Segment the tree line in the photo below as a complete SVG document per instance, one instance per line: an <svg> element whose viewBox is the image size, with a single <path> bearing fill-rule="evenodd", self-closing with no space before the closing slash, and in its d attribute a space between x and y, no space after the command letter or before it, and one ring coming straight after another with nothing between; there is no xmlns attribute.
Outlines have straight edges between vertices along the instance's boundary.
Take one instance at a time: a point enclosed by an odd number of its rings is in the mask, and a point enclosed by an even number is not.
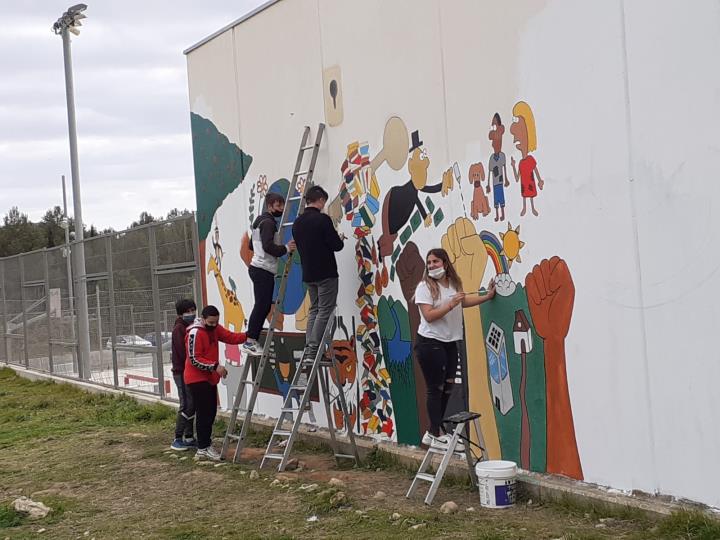
<svg viewBox="0 0 720 540"><path fill-rule="evenodd" d="M5 257L39 249L60 246L65 244L65 234L63 226L64 215L60 206L55 206L47 211L39 222L31 222L28 215L20 211L17 206L13 206L5 215L0 226L0 257ZM164 217L156 217L145 211L141 212L138 220L132 222L129 227L131 229L154 222L190 214L189 210L185 209L181 210L174 208ZM83 226L84 237L88 238L104 234L116 232L113 228L98 229L95 225ZM72 240L74 237L74 220L70 217L68 222Z"/></svg>

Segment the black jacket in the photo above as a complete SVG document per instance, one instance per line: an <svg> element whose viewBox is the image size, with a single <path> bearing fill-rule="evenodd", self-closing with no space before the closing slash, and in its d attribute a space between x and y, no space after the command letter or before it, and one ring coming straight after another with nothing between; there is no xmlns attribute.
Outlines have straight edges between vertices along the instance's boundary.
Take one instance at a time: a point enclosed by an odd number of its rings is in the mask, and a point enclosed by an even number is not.
<svg viewBox="0 0 720 540"><path fill-rule="evenodd" d="M307 207L303 213L295 221L292 231L301 260L304 282L316 282L325 279L338 277L337 266L334 252L340 251L343 247L343 242L334 228L331 218L314 207Z"/></svg>
<svg viewBox="0 0 720 540"><path fill-rule="evenodd" d="M188 323L185 323L182 317L177 317L172 333L171 352L172 372L175 374L183 374L185 367L186 355L185 336Z"/></svg>

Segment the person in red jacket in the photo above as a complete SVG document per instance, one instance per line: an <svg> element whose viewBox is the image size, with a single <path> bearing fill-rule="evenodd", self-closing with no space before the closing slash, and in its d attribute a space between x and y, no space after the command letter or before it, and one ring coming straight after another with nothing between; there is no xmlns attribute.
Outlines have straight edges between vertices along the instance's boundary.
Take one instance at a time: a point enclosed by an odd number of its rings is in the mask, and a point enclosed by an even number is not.
<svg viewBox="0 0 720 540"><path fill-rule="evenodd" d="M218 324L219 312L215 306L209 305L202 310L201 317L188 327L186 334L186 347L187 355L184 373L184 380L195 404L196 418L195 417L198 449L196 455L200 458L205 458L216 461L221 459L221 455L212 448L212 427L217 413L217 383L227 375L227 370L219 364L219 342L230 344L240 344L246 342L246 334L231 332Z"/></svg>

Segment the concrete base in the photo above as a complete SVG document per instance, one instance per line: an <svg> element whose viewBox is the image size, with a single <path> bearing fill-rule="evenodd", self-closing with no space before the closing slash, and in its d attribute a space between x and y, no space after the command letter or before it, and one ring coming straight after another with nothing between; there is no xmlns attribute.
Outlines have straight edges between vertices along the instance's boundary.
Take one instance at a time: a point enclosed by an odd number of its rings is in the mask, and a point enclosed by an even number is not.
<svg viewBox="0 0 720 540"><path fill-rule="evenodd" d="M708 507L690 501L678 500L671 497L652 495L638 492L628 493L574 480L559 476L523 471L518 474L519 487L525 499L531 499L536 502L542 501L573 500L581 504L610 507L630 507L655 515L667 515L675 511L683 509L706 511ZM51 374L28 370L23 367L10 364L6 366L12 369L19 375L30 380L50 380L60 383L72 384L88 392L113 395L126 395L144 403L162 403L171 407L178 407L176 402L161 399L157 396L106 387L75 379L55 376ZM356 435L355 440L362 460L375 449L379 449L393 457L399 465L415 472L425 454L424 449L385 442L378 442L373 439ZM329 445L330 437L327 429L319 428L313 432L308 431L308 426L301 426L297 439L311 443ZM467 465L464 460L457 459L451 462L445 474L459 478L467 478L468 474ZM253 419L253 426L257 429L272 429L275 424L275 419L255 415ZM338 439L341 453L351 453L350 445L343 436ZM229 419L229 411L218 411L218 417Z"/></svg>

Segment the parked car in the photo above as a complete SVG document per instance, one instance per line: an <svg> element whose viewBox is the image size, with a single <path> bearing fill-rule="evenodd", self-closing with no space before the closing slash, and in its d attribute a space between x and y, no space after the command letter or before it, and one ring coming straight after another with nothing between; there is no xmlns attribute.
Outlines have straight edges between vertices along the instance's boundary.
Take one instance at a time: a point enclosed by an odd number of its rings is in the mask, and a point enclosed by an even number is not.
<svg viewBox="0 0 720 540"><path fill-rule="evenodd" d="M153 333L149 333L144 336L144 339L148 341L152 346L156 346L156 335L153 331ZM161 332L161 337L163 345L171 341L172 337L172 332Z"/></svg>
<svg viewBox="0 0 720 540"><path fill-rule="evenodd" d="M139 336L135 335L120 335L116 337L116 345L140 346L147 347L152 347L151 342ZM109 338L105 347L109 349L112 348L112 342Z"/></svg>

